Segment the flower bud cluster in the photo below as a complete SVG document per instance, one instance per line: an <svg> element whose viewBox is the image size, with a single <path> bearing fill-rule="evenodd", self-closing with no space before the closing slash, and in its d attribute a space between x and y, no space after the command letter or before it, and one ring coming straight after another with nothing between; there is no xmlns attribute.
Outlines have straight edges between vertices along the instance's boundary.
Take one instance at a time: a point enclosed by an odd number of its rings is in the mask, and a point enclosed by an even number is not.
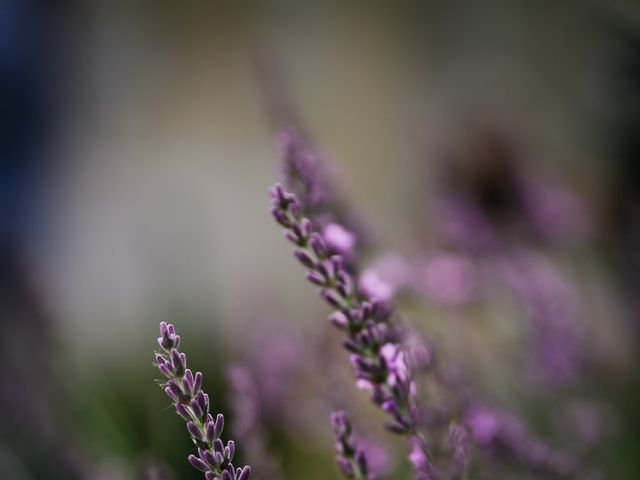
<svg viewBox="0 0 640 480"><path fill-rule="evenodd" d="M346 478L356 480L367 480L371 478L368 472L367 460L363 449L360 448L354 438L350 421L344 411L338 411L331 414L331 422L336 438L336 461L341 471Z"/></svg>
<svg viewBox="0 0 640 480"><path fill-rule="evenodd" d="M172 402L178 415L186 422L186 426L199 455L189 455L188 460L191 465L205 474L205 480L247 480L251 472L250 466L235 468L232 462L235 451L235 443L231 440L224 444L220 437L224 426L224 416L218 413L215 418L209 412L210 405L209 396L201 390L202 380L201 372L193 373L187 366L186 354L179 352L180 338L173 325L161 321L158 342L160 349L156 354L156 364L159 370L167 380L162 383L165 392Z"/></svg>
<svg viewBox="0 0 640 480"><path fill-rule="evenodd" d="M310 219L303 215L302 208L295 195L276 185L271 189L272 213L277 222L284 227L286 238L295 245L294 255L307 270L307 279L320 288L320 296L334 309L329 318L330 322L345 333L344 347L351 353L350 359L357 378L356 385L370 393L372 401L391 416L391 420L385 424L390 431L411 436L416 435L420 413L415 401L416 387L407 363L405 352L400 348L393 322L393 311L387 303L374 299L356 291L353 275L346 269L342 256L330 254L322 235L313 229Z"/></svg>

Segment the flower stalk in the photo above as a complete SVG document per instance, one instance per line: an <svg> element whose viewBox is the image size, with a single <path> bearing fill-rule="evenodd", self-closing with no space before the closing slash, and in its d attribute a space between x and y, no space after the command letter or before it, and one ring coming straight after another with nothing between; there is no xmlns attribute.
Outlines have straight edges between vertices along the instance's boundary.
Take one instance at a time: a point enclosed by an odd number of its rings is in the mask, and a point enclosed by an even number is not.
<svg viewBox="0 0 640 480"><path fill-rule="evenodd" d="M235 443L230 439L225 446L221 438L224 425L224 416L218 413L215 418L209 411L210 405L209 396L201 390L202 373L197 371L194 375L187 367L187 359L185 354L179 351L180 338L172 324L161 322L158 342L160 349L156 354L156 366L167 380L161 383L165 392L172 402L178 415L186 422L186 426L193 442L197 448L198 455L190 454L187 459L193 467L204 473L206 480L247 480L252 472L250 467L235 468L232 462L235 451Z"/></svg>
<svg viewBox="0 0 640 480"><path fill-rule="evenodd" d="M353 276L346 267L341 255L331 254L322 235L313 229L311 220L303 215L301 205L294 194L286 191L278 184L271 189L272 213L276 221L285 228L285 237L295 245L294 255L307 270L306 278L320 288L320 296L334 309L329 319L333 325L345 333L344 348L351 353L350 359L356 375L358 388L368 391L373 402L392 418L385 425L388 430L415 439L414 444L420 445L418 430L420 411L416 403L416 385L398 340L399 335L393 321L393 310L390 305L357 291ZM425 452L424 459L419 466L424 470L433 471L431 462Z"/></svg>

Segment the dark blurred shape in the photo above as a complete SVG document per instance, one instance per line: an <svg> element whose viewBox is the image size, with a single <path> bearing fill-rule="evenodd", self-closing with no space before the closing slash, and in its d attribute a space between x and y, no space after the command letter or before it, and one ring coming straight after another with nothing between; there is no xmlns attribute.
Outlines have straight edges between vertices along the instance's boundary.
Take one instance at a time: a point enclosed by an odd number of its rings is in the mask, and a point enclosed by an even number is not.
<svg viewBox="0 0 640 480"><path fill-rule="evenodd" d="M612 162L606 167L610 168L608 208L604 219L605 227L601 233L609 245L608 251L612 254L614 265L620 277L623 289L629 302L637 335L640 335L640 302L637 292L640 285L640 30L633 20L637 16L605 15L603 19L609 32L609 39L614 48L609 58L609 78L613 104L613 121L611 130L612 134L608 140L607 145Z"/></svg>
<svg viewBox="0 0 640 480"><path fill-rule="evenodd" d="M446 208L443 214L445 222L444 230L451 241L461 247L485 250L520 242L549 245L588 238L591 228L586 208L574 194L554 179L536 169L510 134L488 123L481 123L470 127L467 135L443 156L443 171L442 190Z"/></svg>
<svg viewBox="0 0 640 480"><path fill-rule="evenodd" d="M45 311L34 280L35 272L30 263L30 246L41 239L43 227L41 198L43 174L50 166L50 159L43 154L52 122L50 111L53 84L49 68L52 58L50 30L53 18L48 2L21 0L7 0L0 9L0 102L2 106L0 124L0 362L0 410L4 413L0 428L0 444L3 451L3 460L0 464L0 477L13 479L28 478L81 478L75 451L69 446L64 429L60 386L55 379L51 319Z"/></svg>

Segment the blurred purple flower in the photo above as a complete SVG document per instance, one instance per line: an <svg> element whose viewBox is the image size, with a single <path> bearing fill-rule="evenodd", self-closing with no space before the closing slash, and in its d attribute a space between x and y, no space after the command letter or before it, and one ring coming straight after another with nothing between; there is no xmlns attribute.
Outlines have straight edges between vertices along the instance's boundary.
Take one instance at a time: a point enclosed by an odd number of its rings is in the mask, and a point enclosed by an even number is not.
<svg viewBox="0 0 640 480"><path fill-rule="evenodd" d="M565 383L575 377L584 363L586 355L584 328L579 321L579 305L572 287L561 278L559 274L545 258L530 251L521 251L505 258L503 265L504 278L518 299L530 323L529 328L534 352L534 373L550 385Z"/></svg>
<svg viewBox="0 0 640 480"><path fill-rule="evenodd" d="M427 297L436 303L445 306L454 306L469 302L474 299L478 289L478 282L475 264L465 256L448 253L434 255L427 259L421 268L420 283L421 288Z"/></svg>
<svg viewBox="0 0 640 480"><path fill-rule="evenodd" d="M357 240L355 235L339 224L335 223L328 223L323 229L323 237L329 248L338 253L344 253L352 250Z"/></svg>
<svg viewBox="0 0 640 480"><path fill-rule="evenodd" d="M436 473L431 462L428 458L425 452L426 448L422 441L418 436L411 439L412 447L409 456L410 462L415 472L414 476L414 480L437 480L440 478Z"/></svg>
<svg viewBox="0 0 640 480"><path fill-rule="evenodd" d="M369 475L369 471L365 452L357 442L354 437L351 423L344 411L338 411L331 414L331 422L336 438L336 443L335 447L337 452L336 461L341 471L346 478L356 480L371 480L373 477Z"/></svg>
<svg viewBox="0 0 640 480"><path fill-rule="evenodd" d="M452 452L452 467L451 478L462 478L469 461L468 455L467 434L466 430L463 426L455 424L451 424L449 428L448 437L449 446Z"/></svg>
<svg viewBox="0 0 640 480"><path fill-rule="evenodd" d="M534 178L532 174L523 175L522 186L523 206L528 215L528 219L531 224L544 239L551 241L559 241L583 238L587 237L590 233L591 228L590 221L586 208L577 196L571 191L548 179Z"/></svg>
<svg viewBox="0 0 640 480"><path fill-rule="evenodd" d="M484 454L494 461L501 463L515 462L526 467L529 471L558 479L573 478L576 474L576 466L570 457L553 449L545 443L530 434L522 422L515 417L491 408L477 405L470 408L465 415L465 423L469 429L472 439L482 450Z"/></svg>
<svg viewBox="0 0 640 480"><path fill-rule="evenodd" d="M326 166L318 154L295 128L292 127L282 130L277 139L283 159L282 166L286 187L295 192L304 208L310 211L315 211L326 208L332 201L331 181Z"/></svg>
<svg viewBox="0 0 640 480"><path fill-rule="evenodd" d="M359 285L359 290L366 296L377 301L386 302L392 300L395 290L392 284L382 279L380 273L373 269L367 269L360 274Z"/></svg>
<svg viewBox="0 0 640 480"><path fill-rule="evenodd" d="M276 480L281 477L279 464L268 451L266 443L264 423L262 422L263 416L261 400L255 380L248 369L238 365L232 365L227 368L227 376L231 389L229 403L233 409L233 417L232 428L234 435L244 448L248 459L256 471L253 476L259 479Z"/></svg>
<svg viewBox="0 0 640 480"><path fill-rule="evenodd" d="M477 208L471 202L456 198L450 198L441 200L439 208L440 222L442 226L442 230L447 240L456 247L463 251L474 252L483 252L494 248L499 241L487 217Z"/></svg>
<svg viewBox="0 0 640 480"><path fill-rule="evenodd" d="M367 296L383 301L390 301L395 295L398 292L413 285L414 281L414 275L411 267L405 258L399 254L390 252L382 255L373 260L364 270L360 275L359 280L359 288Z"/></svg>

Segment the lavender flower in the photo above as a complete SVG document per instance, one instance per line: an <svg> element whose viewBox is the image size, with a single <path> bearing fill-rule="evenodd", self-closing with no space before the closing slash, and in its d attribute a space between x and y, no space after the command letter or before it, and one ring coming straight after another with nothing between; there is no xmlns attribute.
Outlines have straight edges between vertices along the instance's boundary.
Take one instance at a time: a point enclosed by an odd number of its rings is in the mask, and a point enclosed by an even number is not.
<svg viewBox="0 0 640 480"><path fill-rule="evenodd" d="M334 202L335 193L331 187L332 183L329 178L329 173L320 156L294 127L290 127L282 131L278 136L278 142L283 160L282 165L282 174L288 189L291 189L295 193L306 210L316 214L321 213L325 216L331 209Z"/></svg>
<svg viewBox="0 0 640 480"><path fill-rule="evenodd" d="M585 363L587 354L584 328L580 323L578 302L575 297L575 293L570 284L564 281L554 267L543 256L524 251L505 259L503 271L505 280L516 296L530 324L531 336L534 358L534 371L548 386L557 386L566 383L576 377Z"/></svg>
<svg viewBox="0 0 640 480"><path fill-rule="evenodd" d="M180 339L173 325L160 322L160 336L158 340L161 350L156 353L156 364L159 370L168 380L162 383L165 392L174 405L177 413L186 423L187 429L198 450L198 455L189 455L188 459L192 466L205 474L206 480L247 480L251 472L250 467L237 468L231 463L235 452L235 443L230 439L225 446L220 438L224 424L224 417L221 413L214 418L209 412L209 396L201 390L202 372L193 373L187 366L187 356L178 350Z"/></svg>
<svg viewBox="0 0 640 480"><path fill-rule="evenodd" d="M341 254L346 262L352 262L356 243L360 249L366 247L369 235L365 233L367 229L361 220L346 206L340 189L336 187L337 179L325 158L320 155L296 128L290 127L282 130L278 137L278 143L282 157L281 163L283 183L288 190L295 194L303 209L314 220L314 227L321 229L329 252Z"/></svg>
<svg viewBox="0 0 640 480"><path fill-rule="evenodd" d="M384 301L392 299L399 292L413 287L415 280L415 276L412 267L407 259L398 253L388 252L371 261L359 276L359 288L366 294L371 297L375 297Z"/></svg>
<svg viewBox="0 0 640 480"><path fill-rule="evenodd" d="M414 480L436 480L439 478L436 473L432 464L426 454L426 446L424 445L424 441L417 437L411 439L412 448L409 455L409 459L415 471Z"/></svg>
<svg viewBox="0 0 640 480"><path fill-rule="evenodd" d="M294 255L307 269L307 280L320 287L320 295L334 310L329 319L333 325L345 332L346 338L343 345L351 354L351 360L357 379L356 385L370 393L372 401L393 419L385 424L391 431L417 439L420 413L415 401L416 387L398 340L398 332L393 321L393 310L388 304L372 298L363 293L357 294L354 278L345 267L342 256L329 254L325 240L319 233L312 230L311 221L302 214L302 207L294 194L286 191L279 184L271 189L272 213L277 222L285 228L285 237L295 245ZM425 461L430 467L430 462L425 455Z"/></svg>
<svg viewBox="0 0 640 480"><path fill-rule="evenodd" d="M247 457L254 466L257 472L254 476L269 480L276 480L281 477L279 464L270 454L267 448L265 429L261 418L261 399L255 382L250 371L246 368L238 365L232 365L227 370L227 376L231 389L230 403L234 410L234 420L232 424L232 428L234 435L243 445L247 453Z"/></svg>
<svg viewBox="0 0 640 480"><path fill-rule="evenodd" d="M420 286L425 295L435 303L448 307L456 306L469 302L475 298L478 290L477 268L473 261L466 256L449 253L437 253L429 258L422 268L420 278Z"/></svg>
<svg viewBox="0 0 640 480"><path fill-rule="evenodd" d="M547 478L561 479L576 478L577 474L576 466L570 457L553 449L548 445L531 434L519 419L498 410L481 406L473 406L467 412L465 422L469 428L472 439L482 450L487 457L501 463L512 461L524 466L531 472L542 474Z"/></svg>
<svg viewBox="0 0 640 480"><path fill-rule="evenodd" d="M337 463L341 471L346 478L356 480L367 480L372 478L368 472L367 460L363 449L359 447L354 438L352 432L352 426L345 412L339 411L331 414L331 422L336 438L336 449L338 453L336 456Z"/></svg>

